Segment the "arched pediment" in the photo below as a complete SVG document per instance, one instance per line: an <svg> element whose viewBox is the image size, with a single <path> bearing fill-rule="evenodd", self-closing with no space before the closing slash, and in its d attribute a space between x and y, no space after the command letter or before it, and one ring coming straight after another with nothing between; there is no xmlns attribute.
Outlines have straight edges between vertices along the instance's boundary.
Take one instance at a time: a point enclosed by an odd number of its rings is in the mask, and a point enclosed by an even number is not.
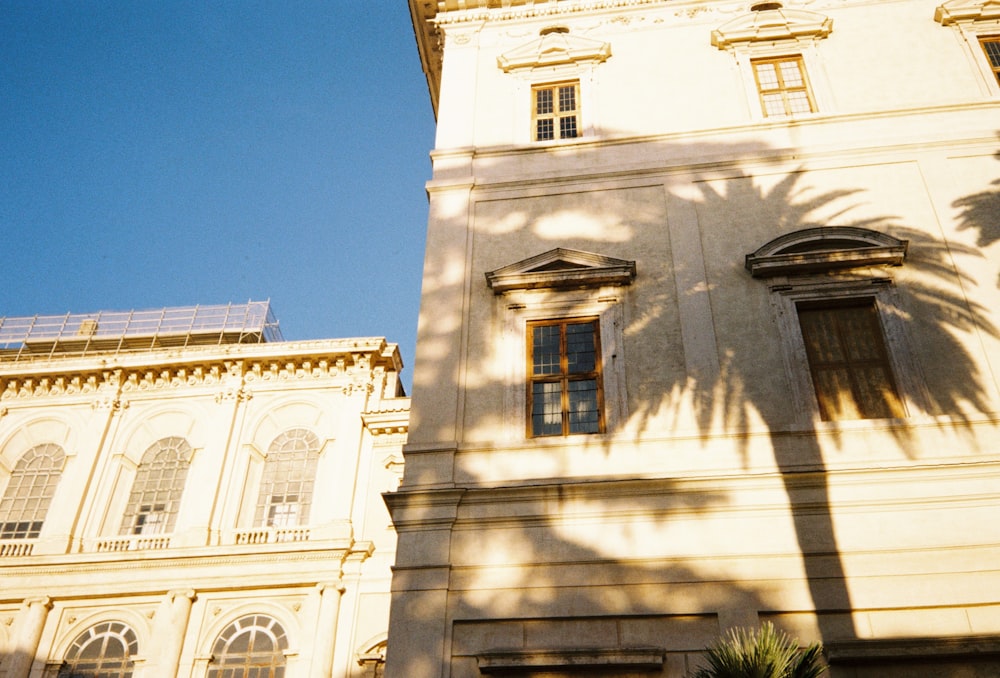
<svg viewBox="0 0 1000 678"><path fill-rule="evenodd" d="M601 63L611 56L610 43L571 35L565 29L550 29L543 32L539 38L500 55L497 59L498 67L507 72L524 69L590 62Z"/></svg>
<svg viewBox="0 0 1000 678"><path fill-rule="evenodd" d="M711 33L712 44L720 49L726 49L738 44L743 43L809 38L818 39L826 37L832 30L832 19L819 13L798 9L779 8L770 10L752 11L728 22Z"/></svg>
<svg viewBox="0 0 1000 678"><path fill-rule="evenodd" d="M583 251L563 248L557 248L487 273L486 282L496 295L509 291L523 289L599 287L605 285L630 285L636 275L635 261L623 260Z"/></svg>
<svg viewBox="0 0 1000 678"><path fill-rule="evenodd" d="M994 20L1000 19L1000 0L950 0L935 8L934 20L945 26L962 20L971 21Z"/></svg>
<svg viewBox="0 0 1000 678"><path fill-rule="evenodd" d="M745 267L755 277L764 277L815 272L836 269L881 265L897 266L902 264L906 254L908 242L873 230L855 227L819 227L806 229L783 235L767 243L751 254L746 255Z"/></svg>

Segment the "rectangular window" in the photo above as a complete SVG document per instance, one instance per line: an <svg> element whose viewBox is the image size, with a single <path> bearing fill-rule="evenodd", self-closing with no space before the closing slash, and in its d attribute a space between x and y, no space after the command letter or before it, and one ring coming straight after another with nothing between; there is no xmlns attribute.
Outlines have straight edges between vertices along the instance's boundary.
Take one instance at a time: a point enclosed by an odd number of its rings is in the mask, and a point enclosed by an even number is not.
<svg viewBox="0 0 1000 678"><path fill-rule="evenodd" d="M165 504L151 504L147 505L141 505L135 517L135 522L133 528L133 534L140 535L162 534L167 531L166 529L168 518Z"/></svg>
<svg viewBox="0 0 1000 678"><path fill-rule="evenodd" d="M42 525L42 521L12 521L8 522L0 522L0 539L26 539L37 538L40 534Z"/></svg>
<svg viewBox="0 0 1000 678"><path fill-rule="evenodd" d="M802 58L797 56L751 60L761 104L765 117L790 115L797 113L808 113L816 110L807 82Z"/></svg>
<svg viewBox="0 0 1000 678"><path fill-rule="evenodd" d="M267 526L272 527L293 527L299 525L299 499L297 495L272 495L270 499L270 504L268 508Z"/></svg>
<svg viewBox="0 0 1000 678"><path fill-rule="evenodd" d="M985 53L991 69L999 84L1000 84L1000 36L980 37L980 42Z"/></svg>
<svg viewBox="0 0 1000 678"><path fill-rule="evenodd" d="M878 314L873 299L864 297L832 305L798 304L797 310L813 384L822 420L836 420L903 417L904 412L890 367Z"/></svg>
<svg viewBox="0 0 1000 678"><path fill-rule="evenodd" d="M529 435L534 437L604 432L602 383L600 369L600 344L597 318L529 323L528 367L529 373L528 393Z"/></svg>
<svg viewBox="0 0 1000 678"><path fill-rule="evenodd" d="M532 87L532 94L534 139L538 141L579 137L579 82L569 82Z"/></svg>

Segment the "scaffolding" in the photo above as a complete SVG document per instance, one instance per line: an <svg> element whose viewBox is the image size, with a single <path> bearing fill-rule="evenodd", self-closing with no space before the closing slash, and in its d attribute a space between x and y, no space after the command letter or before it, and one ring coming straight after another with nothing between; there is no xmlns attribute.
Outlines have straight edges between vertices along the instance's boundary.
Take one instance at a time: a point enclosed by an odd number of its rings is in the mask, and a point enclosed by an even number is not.
<svg viewBox="0 0 1000 678"><path fill-rule="evenodd" d="M147 310L101 311L94 313L69 313L62 315L0 318L0 363L68 356L84 356L92 354L146 351L164 348L274 342L283 340L277 321L271 311L269 301L249 301L244 304L204 305Z"/></svg>

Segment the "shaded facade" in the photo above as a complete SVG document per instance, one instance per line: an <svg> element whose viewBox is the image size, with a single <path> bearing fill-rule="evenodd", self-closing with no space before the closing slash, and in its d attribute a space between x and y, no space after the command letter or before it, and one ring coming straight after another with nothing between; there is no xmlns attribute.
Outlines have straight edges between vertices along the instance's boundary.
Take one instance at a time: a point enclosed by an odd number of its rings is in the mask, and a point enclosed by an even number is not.
<svg viewBox="0 0 1000 678"><path fill-rule="evenodd" d="M961 1L758 3L591 0L411 3L411 14L437 120L412 415L403 483L386 497L400 539L394 575L387 677L469 678L482 675L567 676L586 669L603 676L685 676L699 665L700 651L728 628L770 621L806 642L823 641L832 676L989 676L1000 671L998 384L1000 305L1000 143L1000 12L996 3Z"/></svg>
<svg viewBox="0 0 1000 678"><path fill-rule="evenodd" d="M381 495L398 483L410 406L397 377L402 366L397 347L380 337L284 342L266 303L0 320L0 512L0 674L5 678L73 676L282 676L379 676L385 650L389 581L396 540Z"/></svg>

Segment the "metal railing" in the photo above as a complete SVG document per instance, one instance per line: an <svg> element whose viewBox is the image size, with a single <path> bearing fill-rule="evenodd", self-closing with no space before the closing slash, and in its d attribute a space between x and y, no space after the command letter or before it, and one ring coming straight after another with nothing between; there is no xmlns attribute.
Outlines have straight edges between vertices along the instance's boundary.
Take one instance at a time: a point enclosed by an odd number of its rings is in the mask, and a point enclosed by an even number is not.
<svg viewBox="0 0 1000 678"><path fill-rule="evenodd" d="M236 343L263 343L283 340L277 321L271 311L269 301L258 302L250 301L244 304L233 304L163 308L152 310L109 311L0 318L0 361L14 361L66 355L87 355L93 353L152 350L157 348Z"/></svg>

